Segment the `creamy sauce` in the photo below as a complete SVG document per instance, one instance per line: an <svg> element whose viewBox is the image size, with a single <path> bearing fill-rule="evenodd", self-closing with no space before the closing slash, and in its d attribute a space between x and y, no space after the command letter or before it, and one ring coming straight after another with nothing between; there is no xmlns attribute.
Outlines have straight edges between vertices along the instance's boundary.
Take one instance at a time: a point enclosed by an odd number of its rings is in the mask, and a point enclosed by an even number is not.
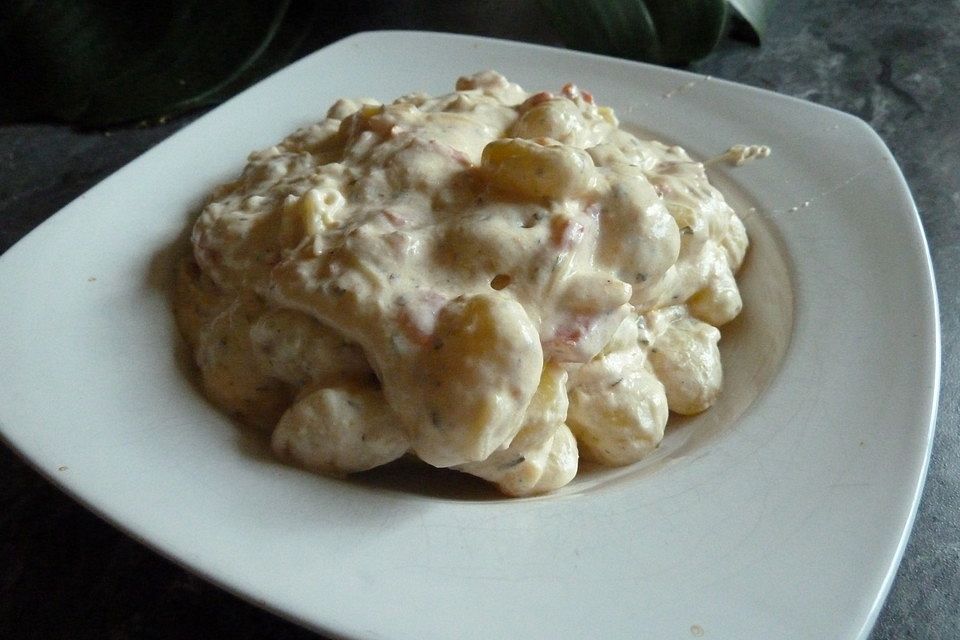
<svg viewBox="0 0 960 640"><path fill-rule="evenodd" d="M176 312L182 331L192 345L208 396L245 422L270 430L276 453L308 468L332 475L366 470L410 453L436 467L452 467L489 480L510 496L542 493L565 485L576 475L579 456L608 465L630 464L652 451L663 436L669 410L692 414L711 406L721 387L718 326L738 315L742 304L734 277L749 243L741 221L682 148L641 140L620 129L614 113L571 84L558 93L529 93L492 71L459 79L454 93L438 97L414 93L391 102L338 100L323 121L295 132L278 145L252 154L239 179L217 188L192 229L193 259L181 265Z"/></svg>
<svg viewBox="0 0 960 640"><path fill-rule="evenodd" d="M739 144L731 147L725 152L708 160L703 164L708 165L723 162L732 166L739 167L757 159L763 159L769 157L771 151L770 147L763 145L745 145Z"/></svg>

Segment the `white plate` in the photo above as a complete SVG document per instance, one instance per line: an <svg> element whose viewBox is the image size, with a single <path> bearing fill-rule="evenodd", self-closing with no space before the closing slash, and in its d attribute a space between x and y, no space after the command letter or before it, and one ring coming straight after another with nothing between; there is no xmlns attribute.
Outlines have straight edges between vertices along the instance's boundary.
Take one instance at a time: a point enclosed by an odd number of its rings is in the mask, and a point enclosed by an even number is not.
<svg viewBox="0 0 960 640"><path fill-rule="evenodd" d="M69 205L0 258L0 419L3 435L55 483L138 539L240 595L318 630L349 638L814 638L865 637L885 596L911 526L928 459L938 387L939 334L931 267L916 210L895 161L876 134L857 118L795 99L682 72L536 46L440 34L385 32L355 35L297 62L188 126ZM198 394L173 351L177 340L166 297L171 251L209 188L240 170L247 151L270 145L295 127L320 118L331 101L342 95L389 99L412 90L449 91L459 74L495 67L529 89L557 88L571 79L617 109L623 123L680 143L702 158L740 142L769 144L774 156L741 169L715 168L711 173L748 220L754 246L742 280L748 311L724 336L727 393L713 411L672 430L655 459L625 470L588 473L556 496L524 500L485 499L445 479L436 491L420 489L417 479L382 475L363 481L333 481L275 464Z"/></svg>

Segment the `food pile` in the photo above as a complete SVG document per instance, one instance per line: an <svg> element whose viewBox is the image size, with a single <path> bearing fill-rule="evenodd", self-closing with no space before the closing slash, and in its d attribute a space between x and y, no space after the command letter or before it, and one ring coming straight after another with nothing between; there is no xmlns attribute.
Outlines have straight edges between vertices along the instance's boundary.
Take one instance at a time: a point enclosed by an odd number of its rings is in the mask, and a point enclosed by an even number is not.
<svg viewBox="0 0 960 640"><path fill-rule="evenodd" d="M531 94L492 71L458 79L455 92L437 97L414 92L385 105L372 100L338 100L321 122L298 130L277 145L252 154L240 177L214 191L192 230L192 253L178 273L176 312L179 326L193 349L207 396L242 421L270 431L275 452L295 463L328 475L364 471L410 454L435 467L449 467L484 478L511 496L538 494L562 487L576 475L579 457L608 465L629 465L653 451L663 436L669 411L688 415L708 408L718 395L722 378L717 328L741 312L741 300L734 277L749 243L742 223L684 149L638 138L620 128L613 111L576 86Z"/></svg>

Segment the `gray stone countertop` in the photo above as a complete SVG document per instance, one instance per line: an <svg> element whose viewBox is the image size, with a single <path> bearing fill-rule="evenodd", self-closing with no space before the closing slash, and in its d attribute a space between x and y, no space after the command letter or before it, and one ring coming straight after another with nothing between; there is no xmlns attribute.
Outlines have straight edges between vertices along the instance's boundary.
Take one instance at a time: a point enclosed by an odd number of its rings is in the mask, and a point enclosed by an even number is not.
<svg viewBox="0 0 960 640"><path fill-rule="evenodd" d="M960 639L960 96L960 0L781 0L762 48L730 42L693 67L695 71L788 94L852 113L868 122L890 146L912 189L928 238L938 283L942 328L942 386L937 429L928 476L916 522L891 591L870 638L876 640L915 638ZM0 449L0 638L109 638L114 639L203 637L307 639L318 636L252 606L190 574L112 528L52 487L5 446ZM77 131L65 126L35 124L0 127L0 253L45 219L130 160L192 120L189 116L153 128L124 128L105 133ZM463 32L551 44L559 42L535 2L456 0L437 9L435 3L408 1L377 9L377 2L360 3L364 10L342 19L331 29L330 40L356 31L383 28L417 28Z"/></svg>

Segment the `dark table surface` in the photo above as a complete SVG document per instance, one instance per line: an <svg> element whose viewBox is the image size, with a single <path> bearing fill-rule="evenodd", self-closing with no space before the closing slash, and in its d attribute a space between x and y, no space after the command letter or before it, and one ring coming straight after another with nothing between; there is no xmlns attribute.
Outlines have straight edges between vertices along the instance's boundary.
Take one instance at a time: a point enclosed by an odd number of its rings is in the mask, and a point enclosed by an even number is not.
<svg viewBox="0 0 960 640"><path fill-rule="evenodd" d="M960 94L960 0L781 0L761 49L730 41L693 67L695 71L788 94L852 113L868 122L892 149L909 183L926 230L938 282L943 337L942 386L938 422L929 473L913 532L891 591L870 638L874 640L914 638L960 639ZM190 574L112 528L54 488L0 444L0 638L107 638L112 639L206 637L307 639L318 636L245 603ZM0 127L0 252L5 251L42 221L127 162L191 121L194 114L155 127L115 129L109 132L82 132L63 126L36 124ZM378 2L369 0L330 28L329 40L357 31L384 28L411 28L462 32L557 45L558 37L535 2L488 0Z"/></svg>

